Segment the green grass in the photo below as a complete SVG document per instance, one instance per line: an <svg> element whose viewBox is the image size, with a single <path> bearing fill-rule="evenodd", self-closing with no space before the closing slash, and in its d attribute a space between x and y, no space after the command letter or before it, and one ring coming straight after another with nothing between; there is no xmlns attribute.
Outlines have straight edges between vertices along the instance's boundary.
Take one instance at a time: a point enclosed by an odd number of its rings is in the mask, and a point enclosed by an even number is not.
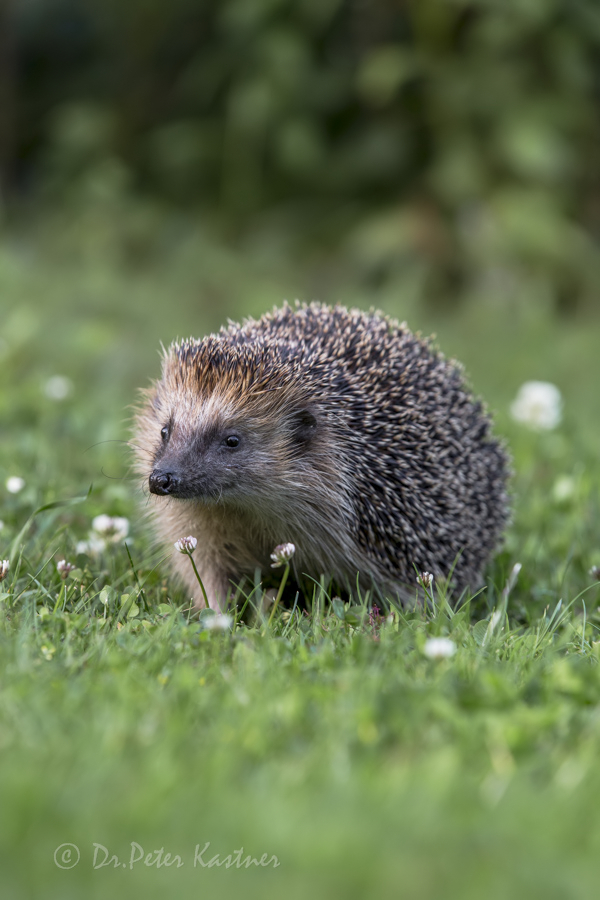
<svg viewBox="0 0 600 900"><path fill-rule="evenodd" d="M595 321L558 322L547 317L541 304L519 309L471 302L456 316L433 319L392 290L364 295L341 273L321 279L318 268L271 266L254 247L237 255L198 239L197 253L160 266L129 270L100 254L74 262L29 244L6 242L0 258L3 327L0 331L0 558L12 557L11 569L0 587L0 882L3 896L15 898L240 896L250 897L561 898L596 898L600 863L600 626L599 585L587 572L600 562L599 411ZM385 621L339 607L317 589L305 615L278 609L270 625L262 618L220 633L184 613L184 597L173 588L141 521L138 487L128 473L127 405L158 368L158 341L215 327L228 316L256 313L293 295L382 307L426 331L437 330L440 346L463 359L477 389L488 399L514 454L514 520L482 594L453 612L437 595L435 609L406 610ZM565 398L565 423L552 434L531 433L509 420L508 406L522 380L545 377L559 384ZM124 516L132 522L129 546L136 576L122 542L97 555L76 552L99 513ZM211 842L203 860L235 853L278 860L278 867L194 867L194 847ZM180 854L182 866L129 865L133 841L148 853ZM73 381L73 395L59 402L46 398L43 384L56 373ZM450 659L431 660L423 652L431 636L448 636L458 649ZM68 841L80 847L80 864L67 871L54 865L54 850ZM93 868L94 842L119 857L119 867ZM64 556L79 566L63 583L54 563ZM17 474L26 481L19 494L5 491L6 478ZM509 596L501 594L516 562L523 566Z"/></svg>

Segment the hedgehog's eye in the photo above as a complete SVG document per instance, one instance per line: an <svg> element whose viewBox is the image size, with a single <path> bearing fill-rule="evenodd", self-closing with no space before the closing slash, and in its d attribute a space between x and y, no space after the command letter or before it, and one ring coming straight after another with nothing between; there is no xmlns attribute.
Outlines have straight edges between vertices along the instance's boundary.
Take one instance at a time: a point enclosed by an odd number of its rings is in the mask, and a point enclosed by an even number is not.
<svg viewBox="0 0 600 900"><path fill-rule="evenodd" d="M168 425L165 425L161 430L161 437L164 443L167 441L169 437L170 429Z"/></svg>
<svg viewBox="0 0 600 900"><path fill-rule="evenodd" d="M238 447L240 443L240 439L236 434L231 434L225 438L224 442L223 442L225 446L231 449L234 449Z"/></svg>

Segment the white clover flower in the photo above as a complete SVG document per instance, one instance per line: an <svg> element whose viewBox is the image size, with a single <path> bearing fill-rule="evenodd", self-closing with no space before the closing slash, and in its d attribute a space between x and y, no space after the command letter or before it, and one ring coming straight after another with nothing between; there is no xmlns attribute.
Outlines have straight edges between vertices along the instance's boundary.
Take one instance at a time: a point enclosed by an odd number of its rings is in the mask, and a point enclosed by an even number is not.
<svg viewBox="0 0 600 900"><path fill-rule="evenodd" d="M417 578L417 583L427 590L431 588L434 580L434 576L430 573L425 571L419 574Z"/></svg>
<svg viewBox="0 0 600 900"><path fill-rule="evenodd" d="M1 532L5 524L3 520L0 520L0 530Z"/></svg>
<svg viewBox="0 0 600 900"><path fill-rule="evenodd" d="M424 654L429 658L436 659L451 658L456 652L457 648L455 643L448 638L431 638L426 641L423 650Z"/></svg>
<svg viewBox="0 0 600 900"><path fill-rule="evenodd" d="M8 573L10 566L10 561L7 559L3 560L0 560L0 582L2 582L5 578Z"/></svg>
<svg viewBox="0 0 600 900"><path fill-rule="evenodd" d="M44 394L50 399L56 401L60 401L67 398L72 392L73 388L73 384L69 378L61 375L56 375L49 378L44 385Z"/></svg>
<svg viewBox="0 0 600 900"><path fill-rule="evenodd" d="M112 517L105 514L101 514L92 520L92 527L93 531L102 536L105 541L115 543L125 539L128 535L129 531L129 520L123 517Z"/></svg>
<svg viewBox="0 0 600 900"><path fill-rule="evenodd" d="M197 539L192 536L188 536L180 539L174 543L174 546L177 551L183 554L190 554L194 552L197 546Z"/></svg>
<svg viewBox="0 0 600 900"><path fill-rule="evenodd" d="M71 572L77 567L73 564L68 562L64 559L57 561L56 566L57 570L60 575L61 579L66 580Z"/></svg>
<svg viewBox="0 0 600 900"><path fill-rule="evenodd" d="M19 493L25 486L25 480L19 476L10 476L6 481L5 485L8 492L14 494Z"/></svg>
<svg viewBox="0 0 600 900"><path fill-rule="evenodd" d="M519 390L516 398L511 405L510 410L513 419L534 429L545 430L552 430L560 423L562 416L562 399L560 391L555 385L548 382L530 381L523 384Z"/></svg>
<svg viewBox="0 0 600 900"><path fill-rule="evenodd" d="M275 568L285 564L292 558L295 552L295 544L291 543L284 543L276 546L270 556L271 560L271 567Z"/></svg>
<svg viewBox="0 0 600 900"><path fill-rule="evenodd" d="M561 475L555 480L552 490L553 499L560 504L570 500L576 495L577 485L575 479L568 475Z"/></svg>
<svg viewBox="0 0 600 900"><path fill-rule="evenodd" d="M226 631L230 629L233 623L233 619L230 615L222 614L216 614L213 616L208 616L202 620L204 630L222 631Z"/></svg>
<svg viewBox="0 0 600 900"><path fill-rule="evenodd" d="M76 553L95 556L101 553L106 549L107 545L106 541L97 534L91 531L87 540L79 541L76 546Z"/></svg>

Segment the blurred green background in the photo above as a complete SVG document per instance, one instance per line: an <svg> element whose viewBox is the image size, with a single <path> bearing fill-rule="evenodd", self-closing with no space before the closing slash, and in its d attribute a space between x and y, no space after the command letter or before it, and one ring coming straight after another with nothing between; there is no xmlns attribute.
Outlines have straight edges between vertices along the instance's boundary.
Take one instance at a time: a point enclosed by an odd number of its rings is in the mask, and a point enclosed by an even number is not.
<svg viewBox="0 0 600 900"><path fill-rule="evenodd" d="M422 302L445 308L469 297L544 304L560 312L595 307L600 273L596 250L600 220L600 177L597 172L600 11L595 0L370 0L171 0L2 0L0 154L6 209L54 219L55 252L76 242L85 251L134 267L173 254L208 230L273 262L302 251L313 253L327 271L334 249L342 268L366 294L390 283ZM315 285L322 290L328 276L318 269Z"/></svg>

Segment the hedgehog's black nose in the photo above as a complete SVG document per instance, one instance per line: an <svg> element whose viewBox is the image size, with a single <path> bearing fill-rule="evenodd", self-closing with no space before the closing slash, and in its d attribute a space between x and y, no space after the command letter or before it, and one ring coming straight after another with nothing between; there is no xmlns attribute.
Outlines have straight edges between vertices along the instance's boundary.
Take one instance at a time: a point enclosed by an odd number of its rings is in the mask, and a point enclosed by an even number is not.
<svg viewBox="0 0 600 900"><path fill-rule="evenodd" d="M150 492L159 495L165 495L173 493L176 489L178 485L178 478L171 472L165 472L160 470L156 470L149 476L149 486Z"/></svg>

